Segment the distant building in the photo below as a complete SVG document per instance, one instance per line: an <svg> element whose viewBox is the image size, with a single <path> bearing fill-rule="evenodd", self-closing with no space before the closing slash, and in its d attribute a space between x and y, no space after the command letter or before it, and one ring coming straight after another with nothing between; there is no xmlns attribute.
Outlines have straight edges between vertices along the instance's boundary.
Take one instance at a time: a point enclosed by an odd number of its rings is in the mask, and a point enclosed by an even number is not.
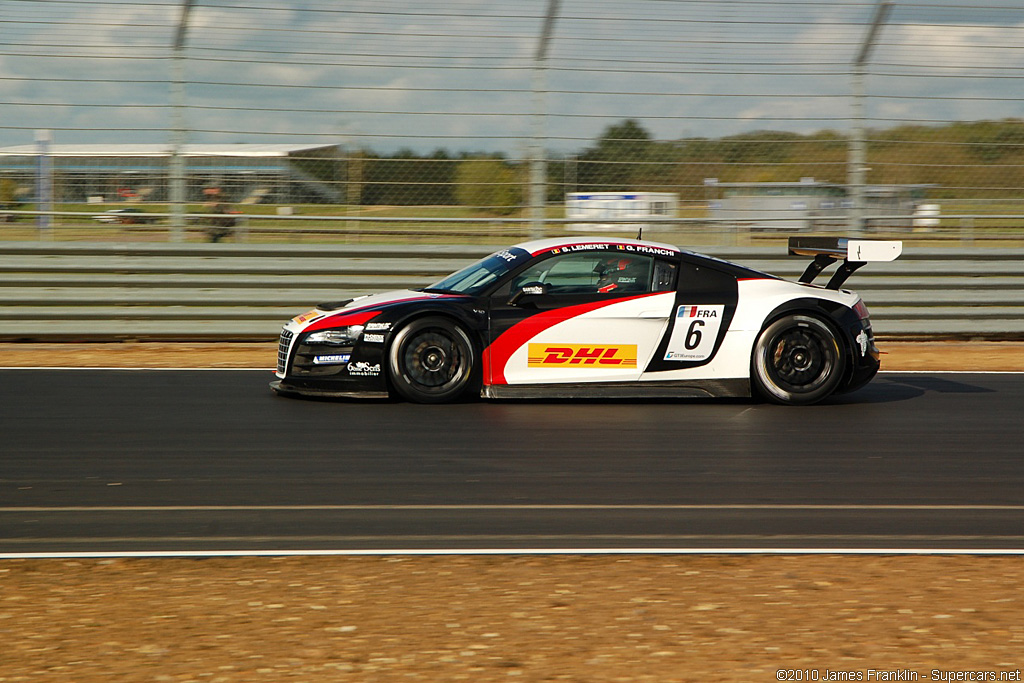
<svg viewBox="0 0 1024 683"><path fill-rule="evenodd" d="M652 192L578 192L566 194L566 219L579 219L586 222L568 224L570 230L587 231L630 231L658 225L655 223L643 223L642 219L678 217L679 197L674 193ZM635 223L607 223L608 219L641 219Z"/></svg>
<svg viewBox="0 0 1024 683"><path fill-rule="evenodd" d="M338 145L304 146L273 144L188 144L182 150L186 168L188 201L203 201L203 189L217 186L230 202L314 203L343 201L345 166L344 154ZM171 148L165 144L51 144L48 152L53 169L55 200L62 202L111 201L168 201ZM39 157L36 145L0 147L0 177L16 181L20 200L32 202Z"/></svg>
<svg viewBox="0 0 1024 683"><path fill-rule="evenodd" d="M710 218L733 221L747 228L784 231L838 228L845 226L845 219L853 205L848 196L847 185L816 181L812 177L796 182L750 182L722 183L714 179L705 179L705 191ZM887 225L910 226L912 217L931 185L873 185L865 187L865 210L868 215L907 216L905 223L901 218L889 221Z"/></svg>

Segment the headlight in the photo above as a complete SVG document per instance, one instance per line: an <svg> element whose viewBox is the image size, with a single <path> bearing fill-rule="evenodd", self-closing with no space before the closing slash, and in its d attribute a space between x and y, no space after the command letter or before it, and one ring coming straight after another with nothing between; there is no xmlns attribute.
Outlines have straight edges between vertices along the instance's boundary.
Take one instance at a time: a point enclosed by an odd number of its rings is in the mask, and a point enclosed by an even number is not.
<svg viewBox="0 0 1024 683"><path fill-rule="evenodd" d="M306 337L305 342L309 344L321 344L343 346L349 346L355 343L363 332L364 325L355 325L340 328L317 331Z"/></svg>

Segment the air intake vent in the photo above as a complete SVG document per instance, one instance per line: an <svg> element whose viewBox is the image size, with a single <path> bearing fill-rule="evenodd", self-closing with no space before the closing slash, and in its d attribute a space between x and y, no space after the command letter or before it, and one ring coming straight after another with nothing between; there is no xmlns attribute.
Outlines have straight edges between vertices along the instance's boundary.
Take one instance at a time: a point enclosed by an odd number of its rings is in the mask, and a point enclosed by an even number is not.
<svg viewBox="0 0 1024 683"><path fill-rule="evenodd" d="M279 344L277 360L277 372L283 375L286 371L290 346L294 335L291 331L284 329L281 334Z"/></svg>

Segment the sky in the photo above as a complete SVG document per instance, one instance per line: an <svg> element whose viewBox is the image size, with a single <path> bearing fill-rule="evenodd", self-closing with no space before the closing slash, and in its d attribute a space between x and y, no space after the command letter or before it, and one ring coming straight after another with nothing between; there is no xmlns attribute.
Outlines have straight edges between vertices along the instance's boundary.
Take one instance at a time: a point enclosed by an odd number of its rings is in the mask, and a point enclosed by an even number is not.
<svg viewBox="0 0 1024 683"><path fill-rule="evenodd" d="M876 8L875 0L559 0L522 0L514 4L468 0L349 0L194 0L180 62L184 75L184 118L189 142L230 143L346 144L389 154L397 150L497 151L524 158L534 137L555 154L575 154L591 145L609 125L633 117L658 140L722 136L768 130L848 132L851 126L851 65ZM0 0L0 147L32 143L37 129L49 129L57 143L169 142L172 122L173 43L182 0ZM895 2L867 66L867 123L871 127L1024 117L1024 2L1005 0L910 0ZM545 15L552 4L558 7L546 60L535 60Z"/></svg>

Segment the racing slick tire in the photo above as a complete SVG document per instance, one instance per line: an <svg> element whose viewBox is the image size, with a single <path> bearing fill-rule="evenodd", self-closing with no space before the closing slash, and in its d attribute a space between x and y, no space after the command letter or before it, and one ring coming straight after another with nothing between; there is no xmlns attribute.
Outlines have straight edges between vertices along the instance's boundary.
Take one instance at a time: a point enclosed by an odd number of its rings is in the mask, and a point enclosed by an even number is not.
<svg viewBox="0 0 1024 683"><path fill-rule="evenodd" d="M842 348L836 334L828 324L814 316L793 314L782 317L765 328L757 338L752 359L752 380L755 393L774 403L789 405L806 405L820 401L834 392L842 380L844 368Z"/></svg>
<svg viewBox="0 0 1024 683"><path fill-rule="evenodd" d="M477 363L474 345L463 328L451 320L441 317L425 317L413 321L401 328L395 335L388 351L388 370L392 385L398 394L411 401L421 403L441 403L455 400L465 393L473 382Z"/></svg>

